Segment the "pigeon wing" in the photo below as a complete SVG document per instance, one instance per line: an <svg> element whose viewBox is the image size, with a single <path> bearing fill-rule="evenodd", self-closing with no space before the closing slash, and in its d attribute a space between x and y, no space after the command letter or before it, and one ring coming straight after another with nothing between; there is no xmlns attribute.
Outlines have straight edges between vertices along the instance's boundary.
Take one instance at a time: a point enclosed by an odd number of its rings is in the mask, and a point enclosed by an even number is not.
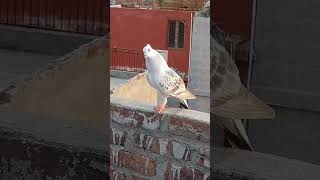
<svg viewBox="0 0 320 180"><path fill-rule="evenodd" d="M171 68L167 68L169 69L166 69L164 74L160 77L159 88L165 95L175 97L181 99L194 99L196 98L191 92L186 89L184 82L180 76L173 70Z"/></svg>
<svg viewBox="0 0 320 180"><path fill-rule="evenodd" d="M215 95L211 97L211 102L213 107L223 104L234 97L238 95L240 89L242 84L239 76L239 72L235 64L230 55L222 45L220 45L211 35L211 42L210 44L212 52L210 55L211 61L211 69L210 67L211 75L211 93Z"/></svg>

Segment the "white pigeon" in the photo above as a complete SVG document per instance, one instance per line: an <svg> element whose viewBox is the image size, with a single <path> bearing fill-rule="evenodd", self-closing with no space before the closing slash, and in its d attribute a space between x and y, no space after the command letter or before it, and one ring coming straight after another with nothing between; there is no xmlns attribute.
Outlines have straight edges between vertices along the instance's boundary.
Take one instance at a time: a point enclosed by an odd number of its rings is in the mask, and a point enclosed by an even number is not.
<svg viewBox="0 0 320 180"><path fill-rule="evenodd" d="M146 61L146 65L147 69L146 78L150 85L159 92L162 100L162 102L153 109L157 112L165 111L166 106L168 97L173 97L179 99L181 103L185 108L189 109L186 99L196 99L196 96L186 89L184 82L180 76L172 69L168 66L162 55L151 47L148 43L143 49L144 56Z"/></svg>

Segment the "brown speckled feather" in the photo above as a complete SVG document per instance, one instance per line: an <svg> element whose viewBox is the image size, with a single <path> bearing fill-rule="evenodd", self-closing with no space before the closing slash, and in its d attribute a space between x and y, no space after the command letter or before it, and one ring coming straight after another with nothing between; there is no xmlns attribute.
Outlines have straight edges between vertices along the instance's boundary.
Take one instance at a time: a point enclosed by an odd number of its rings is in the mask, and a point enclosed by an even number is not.
<svg viewBox="0 0 320 180"><path fill-rule="evenodd" d="M163 91L163 94L181 99L195 99L195 96L187 90L184 83L182 79L175 71L170 68L169 67L161 78L160 83L160 85L159 83L162 93Z"/></svg>
<svg viewBox="0 0 320 180"><path fill-rule="evenodd" d="M239 92L241 86L241 82L239 76L239 72L236 66L230 56L228 52L213 38L211 38L211 51L210 55L211 59L211 91L213 95L211 98L211 106L215 107L222 104L236 96Z"/></svg>

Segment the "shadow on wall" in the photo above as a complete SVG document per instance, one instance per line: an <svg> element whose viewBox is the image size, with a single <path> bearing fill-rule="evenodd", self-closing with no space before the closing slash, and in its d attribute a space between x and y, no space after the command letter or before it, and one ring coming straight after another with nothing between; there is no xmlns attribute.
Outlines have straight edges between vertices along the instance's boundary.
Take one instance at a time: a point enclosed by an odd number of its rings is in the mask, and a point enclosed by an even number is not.
<svg viewBox="0 0 320 180"><path fill-rule="evenodd" d="M31 78L26 78L24 82L18 84L12 89L8 93L12 96L11 101L8 105L8 110L15 112L25 112L53 117L58 117L70 119L75 119L87 121L90 120L91 124L105 125L105 119L106 115L105 106L105 101L100 99L107 99L108 95L108 91L105 84L106 80L105 76L107 67L105 61L108 55L106 38L102 37L82 46L78 49L52 62L42 69L34 73Z"/></svg>
<svg viewBox="0 0 320 180"><path fill-rule="evenodd" d="M106 151L107 134L106 127L106 102L108 95L108 90L106 84L106 60L108 56L107 40L104 36L86 44L66 55L54 61L21 82L10 84L8 88L0 92L0 99L7 98L0 107L0 170L0 179L22 179L28 177L32 179L41 179L45 177L54 179L61 178L82 180L87 179L105 179L108 174L108 158Z"/></svg>

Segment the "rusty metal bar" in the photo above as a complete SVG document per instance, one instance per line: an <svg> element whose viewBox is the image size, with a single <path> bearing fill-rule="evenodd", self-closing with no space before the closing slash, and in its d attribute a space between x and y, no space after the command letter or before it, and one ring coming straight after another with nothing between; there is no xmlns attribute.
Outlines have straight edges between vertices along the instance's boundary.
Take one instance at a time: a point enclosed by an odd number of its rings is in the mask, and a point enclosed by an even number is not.
<svg viewBox="0 0 320 180"><path fill-rule="evenodd" d="M17 5L16 0L14 0L14 24L16 24L16 14L17 12L16 7Z"/></svg>
<svg viewBox="0 0 320 180"><path fill-rule="evenodd" d="M48 14L48 0L45 0L45 22L44 27L47 28Z"/></svg>
<svg viewBox="0 0 320 180"><path fill-rule="evenodd" d="M79 33L95 35L104 35L107 31L106 27L107 22L104 22L104 16L106 16L107 10L108 7L103 7L107 4L103 0L95 1L89 1L89 0L70 2L50 0L54 2L51 3L47 0L43 1L39 0L36 1L30 0L26 2L28 0L22 0L22 2L15 0L10 1L6 0L0 0L1 7L0 10L0 24L8 24L18 26L29 27L52 30L59 31ZM83 1L85 7L84 17L84 21L80 21L80 6ZM84 32L83 29L80 33L79 26L84 26ZM76 27L71 26L71 22L76 22ZM57 23L57 19L61 20L59 28ZM71 8L76 8L76 10L72 12ZM20 15L21 13L22 22L21 23ZM48 26L53 22L53 26ZM52 16L52 20L48 17ZM27 17L29 20L25 21ZM95 12L99 10L101 12ZM92 12L92 15L88 14ZM24 16L27 14L28 17ZM53 6L51 11L51 6ZM69 8L71 10L68 12ZM69 13L68 15L64 13ZM66 25L64 28L64 24ZM95 4L88 4L93 3Z"/></svg>
<svg viewBox="0 0 320 180"><path fill-rule="evenodd" d="M22 24L24 24L24 11L25 9L24 6L25 8L24 4L24 0L22 2Z"/></svg>
<svg viewBox="0 0 320 180"><path fill-rule="evenodd" d="M84 32L87 32L86 25L87 27L87 15L88 5L87 7L88 3L88 0L84 1L86 2L85 9L85 14L84 27Z"/></svg>
<svg viewBox="0 0 320 180"><path fill-rule="evenodd" d="M80 2L79 0L76 0L77 4L76 17L76 32L79 32L79 16Z"/></svg>
<svg viewBox="0 0 320 180"><path fill-rule="evenodd" d="M2 0L0 0L0 24L2 21Z"/></svg>
<svg viewBox="0 0 320 180"><path fill-rule="evenodd" d="M8 6L9 2L7 1L6 5L7 5L6 9L7 8L6 14L7 18L6 23L9 24L9 4Z"/></svg>
<svg viewBox="0 0 320 180"><path fill-rule="evenodd" d="M61 7L60 10L60 19L61 17L60 22L60 30L63 30L63 6L59 6ZM61 2L63 2L62 0Z"/></svg>
<svg viewBox="0 0 320 180"><path fill-rule="evenodd" d="M143 53L141 51L134 49L116 48L112 48L111 51L111 57L110 68L112 69L137 72L142 72L146 69L145 62L143 57Z"/></svg>
<svg viewBox="0 0 320 180"><path fill-rule="evenodd" d="M30 6L29 19L29 24L31 27L32 23L32 0L30 0Z"/></svg>

